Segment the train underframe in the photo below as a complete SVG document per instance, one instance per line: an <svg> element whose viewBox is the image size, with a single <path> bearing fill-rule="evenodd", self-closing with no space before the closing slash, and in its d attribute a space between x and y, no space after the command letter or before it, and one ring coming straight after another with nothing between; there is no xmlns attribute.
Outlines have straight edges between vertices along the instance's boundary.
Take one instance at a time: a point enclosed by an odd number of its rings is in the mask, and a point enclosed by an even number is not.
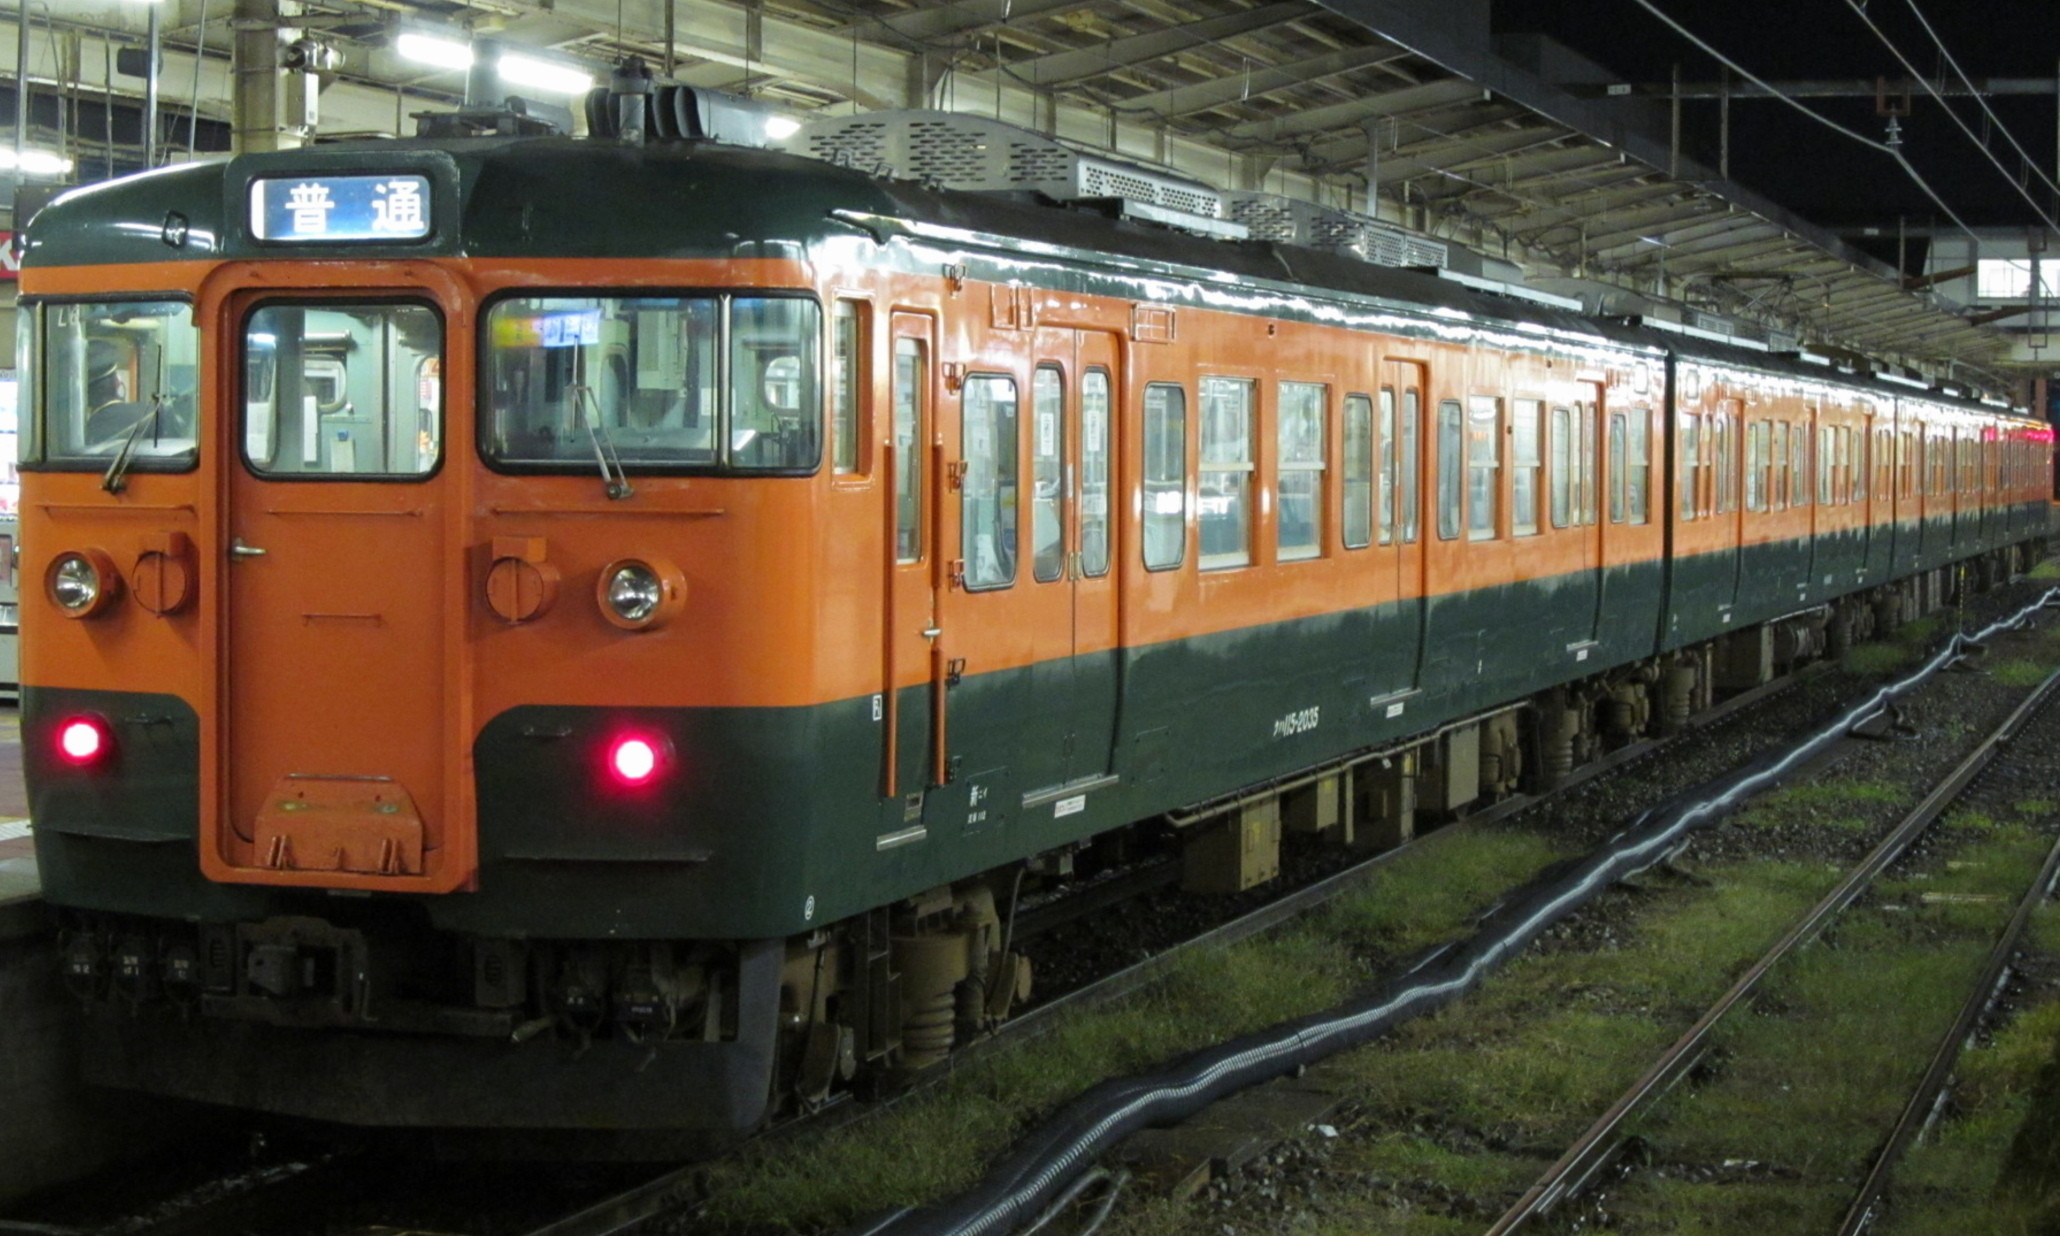
<svg viewBox="0 0 2060 1236"><path fill-rule="evenodd" d="M439 933L367 901L338 903L333 914L229 923L182 923L67 911L61 942L61 973L88 1010L85 1058L90 1081L346 1124L430 1128L658 1129L718 1139L749 1131L780 1112L805 1109L848 1089L890 1086L935 1065L1000 1024L1032 994L1034 975L1015 938L1017 909L1113 869L1173 858L1183 887L1198 893L1239 893L1276 877L1283 830L1365 852L1390 848L1486 802L1553 789L1577 767L1639 739L1674 732L1699 711L2016 576L2043 554L2041 543L1998 550L1578 680L1417 735L979 874L796 938L752 941L531 940Z"/></svg>

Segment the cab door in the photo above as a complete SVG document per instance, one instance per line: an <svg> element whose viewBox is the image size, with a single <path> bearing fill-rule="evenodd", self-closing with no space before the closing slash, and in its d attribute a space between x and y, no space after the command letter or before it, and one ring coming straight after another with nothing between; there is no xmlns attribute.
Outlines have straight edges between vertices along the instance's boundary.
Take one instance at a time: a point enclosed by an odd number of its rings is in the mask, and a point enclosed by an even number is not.
<svg viewBox="0 0 2060 1236"><path fill-rule="evenodd" d="M362 268L379 282L354 285L351 273L325 272L321 289L238 290L225 298L221 331L229 406L240 415L226 448L222 519L224 632L219 729L212 734L216 793L203 865L214 878L357 889L445 892L470 880L476 861L467 750L470 720L463 692L464 555L451 516L462 511L463 460L452 460L444 377L455 352L469 352L470 322L447 311L463 297L432 268Z"/></svg>
<svg viewBox="0 0 2060 1236"><path fill-rule="evenodd" d="M940 755L934 737L938 686L931 662L939 637L939 595L945 584L943 547L939 544L937 523L942 505L941 451L936 440L935 319L924 313L895 312L891 319L888 374L890 421L887 445L890 480L885 518L885 615L883 717L883 795L900 801L905 808L879 840L882 847L921 837L924 795L936 777Z"/></svg>

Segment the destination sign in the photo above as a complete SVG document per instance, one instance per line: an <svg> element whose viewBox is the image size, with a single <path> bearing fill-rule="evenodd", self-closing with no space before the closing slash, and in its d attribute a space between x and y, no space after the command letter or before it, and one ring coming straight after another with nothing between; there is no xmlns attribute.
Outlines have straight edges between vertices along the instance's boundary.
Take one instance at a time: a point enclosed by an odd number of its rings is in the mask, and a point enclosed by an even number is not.
<svg viewBox="0 0 2060 1236"><path fill-rule="evenodd" d="M408 240L426 238L432 228L430 179L419 174L265 177L251 183L251 232L257 239L270 242L354 242Z"/></svg>

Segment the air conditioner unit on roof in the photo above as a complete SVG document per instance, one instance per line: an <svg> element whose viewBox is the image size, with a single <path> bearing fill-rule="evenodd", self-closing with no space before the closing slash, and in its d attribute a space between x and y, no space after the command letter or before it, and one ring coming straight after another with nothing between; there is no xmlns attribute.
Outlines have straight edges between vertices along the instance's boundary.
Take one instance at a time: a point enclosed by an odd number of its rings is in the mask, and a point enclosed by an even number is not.
<svg viewBox="0 0 2060 1236"><path fill-rule="evenodd" d="M1063 203L1087 199L1120 201L1132 216L1220 236L1243 237L1244 229L1226 220L1221 195L1206 185L1166 172L1079 151L1053 138L985 117L933 110L873 112L811 122L793 143L815 157L856 167L888 169L892 174L968 191L1036 193Z"/></svg>
<svg viewBox="0 0 2060 1236"><path fill-rule="evenodd" d="M1272 194L1240 191L1223 194L1231 218L1247 226L1253 238L1300 245L1345 254L1370 263L1398 267L1445 267L1451 264L1448 245L1361 213Z"/></svg>

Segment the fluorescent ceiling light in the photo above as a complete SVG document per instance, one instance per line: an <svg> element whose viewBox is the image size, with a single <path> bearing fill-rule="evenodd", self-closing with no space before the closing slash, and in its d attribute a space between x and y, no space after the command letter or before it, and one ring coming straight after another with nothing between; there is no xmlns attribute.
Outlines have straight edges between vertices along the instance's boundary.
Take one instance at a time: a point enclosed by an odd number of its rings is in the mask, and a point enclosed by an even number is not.
<svg viewBox="0 0 2060 1236"><path fill-rule="evenodd" d="M74 167L73 160L50 152L32 149L22 151L18 166L14 150L10 147L0 147L0 171L19 171L32 175L55 176L68 174Z"/></svg>
<svg viewBox="0 0 2060 1236"><path fill-rule="evenodd" d="M801 122L790 117L777 115L766 118L764 129L766 137L773 141L781 141L794 135L801 127Z"/></svg>
<svg viewBox="0 0 2060 1236"><path fill-rule="evenodd" d="M396 41L395 48L403 58L448 69L459 70L470 69L475 59L469 43L454 39L413 32L401 32Z"/></svg>
<svg viewBox="0 0 2060 1236"><path fill-rule="evenodd" d="M592 74L561 64L515 53L507 53L500 56L496 67L500 77L512 84L567 95L583 94L594 87Z"/></svg>

